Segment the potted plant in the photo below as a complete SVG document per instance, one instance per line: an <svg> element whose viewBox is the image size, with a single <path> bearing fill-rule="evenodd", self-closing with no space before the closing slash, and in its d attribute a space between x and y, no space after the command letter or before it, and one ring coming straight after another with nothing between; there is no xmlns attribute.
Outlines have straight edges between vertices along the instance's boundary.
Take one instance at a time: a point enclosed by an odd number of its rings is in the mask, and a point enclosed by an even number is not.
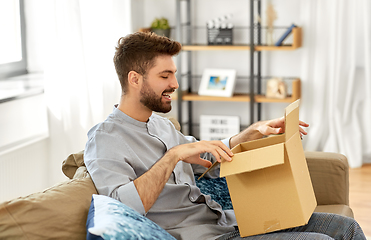
<svg viewBox="0 0 371 240"><path fill-rule="evenodd" d="M151 25L151 31L155 33L160 36L163 36L170 37L170 27L166 18L155 18Z"/></svg>

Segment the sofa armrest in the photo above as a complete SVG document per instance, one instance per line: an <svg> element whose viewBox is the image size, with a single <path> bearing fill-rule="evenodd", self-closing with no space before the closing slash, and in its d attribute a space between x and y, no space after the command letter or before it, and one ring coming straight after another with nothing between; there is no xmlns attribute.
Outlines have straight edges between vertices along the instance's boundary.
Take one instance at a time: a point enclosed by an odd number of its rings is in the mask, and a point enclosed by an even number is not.
<svg viewBox="0 0 371 240"><path fill-rule="evenodd" d="M89 175L85 175L85 177L77 178L60 183L49 188L41 192L34 193L28 196L1 203L0 206L0 239L66 239L73 240L86 239L86 229L85 227L88 213L91 202L92 195L97 193L94 185Z"/></svg>
<svg viewBox="0 0 371 240"><path fill-rule="evenodd" d="M349 205L349 167L347 159L344 155L337 153L315 152L305 152L307 162L309 171L318 205L323 205L338 204Z"/></svg>

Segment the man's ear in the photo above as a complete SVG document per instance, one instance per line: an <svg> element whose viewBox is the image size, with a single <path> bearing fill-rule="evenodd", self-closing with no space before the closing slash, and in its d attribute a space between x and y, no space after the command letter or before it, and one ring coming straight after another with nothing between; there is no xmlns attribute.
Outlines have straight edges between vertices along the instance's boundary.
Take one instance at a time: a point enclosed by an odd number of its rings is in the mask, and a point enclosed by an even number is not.
<svg viewBox="0 0 371 240"><path fill-rule="evenodd" d="M142 77L143 76L135 71L130 71L128 74L128 82L131 87L135 88L139 88L141 83Z"/></svg>

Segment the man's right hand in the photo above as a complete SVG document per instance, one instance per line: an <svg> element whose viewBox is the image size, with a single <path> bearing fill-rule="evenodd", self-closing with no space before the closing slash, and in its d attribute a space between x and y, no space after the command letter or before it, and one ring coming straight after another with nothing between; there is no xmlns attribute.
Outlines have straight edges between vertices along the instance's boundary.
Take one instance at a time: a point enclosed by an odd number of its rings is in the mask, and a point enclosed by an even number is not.
<svg viewBox="0 0 371 240"><path fill-rule="evenodd" d="M183 161L192 164L198 164L208 168L212 164L210 161L200 158L200 154L208 152L212 154L216 159L216 160L220 162L222 158L228 161L232 160L233 153L231 151L223 142L219 141L201 141L192 143L179 145L169 150L169 153L175 154L178 161Z"/></svg>

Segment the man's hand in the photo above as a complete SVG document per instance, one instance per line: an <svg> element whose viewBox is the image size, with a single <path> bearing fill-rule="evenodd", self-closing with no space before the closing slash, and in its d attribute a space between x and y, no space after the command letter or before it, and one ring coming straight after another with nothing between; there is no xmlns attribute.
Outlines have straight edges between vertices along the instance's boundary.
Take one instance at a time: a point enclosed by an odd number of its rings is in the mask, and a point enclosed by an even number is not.
<svg viewBox="0 0 371 240"><path fill-rule="evenodd" d="M183 161L192 164L198 164L208 168L211 166L211 162L207 160L200 158L200 154L207 152L212 153L216 160L220 162L222 157L223 158L228 161L232 161L231 156L232 158L233 154L229 148L224 144L220 141L201 141L192 143L179 145L175 147L170 150L173 154L175 154L178 161Z"/></svg>
<svg viewBox="0 0 371 240"><path fill-rule="evenodd" d="M230 147L232 148L238 144L244 142L250 141L262 138L263 136L267 136L273 134L277 134L284 133L285 131L285 119L286 118L282 117L276 119L264 121L257 122L253 124L249 127L240 133L234 136L230 139ZM303 135L307 135L307 132L301 127L307 127L310 125L302 121L299 121L299 131L301 136Z"/></svg>
<svg viewBox="0 0 371 240"><path fill-rule="evenodd" d="M231 157L233 154L227 146L220 141L201 141L192 143L179 145L172 148L166 152L164 156L145 173L136 179L134 180L134 184L142 201L145 212L148 212L155 202L163 189L177 163L181 161L193 164L198 164L207 167L207 168L211 166L211 162L200 158L200 153L211 152L219 163L222 157L228 161L231 161Z"/></svg>
<svg viewBox="0 0 371 240"><path fill-rule="evenodd" d="M267 136L273 134L277 134L284 133L285 131L285 119L286 118L283 117L279 118L271 120L259 122L257 123L256 128L262 135ZM301 127L307 127L310 125L302 121L299 121L299 127L300 135L307 135L307 132Z"/></svg>

